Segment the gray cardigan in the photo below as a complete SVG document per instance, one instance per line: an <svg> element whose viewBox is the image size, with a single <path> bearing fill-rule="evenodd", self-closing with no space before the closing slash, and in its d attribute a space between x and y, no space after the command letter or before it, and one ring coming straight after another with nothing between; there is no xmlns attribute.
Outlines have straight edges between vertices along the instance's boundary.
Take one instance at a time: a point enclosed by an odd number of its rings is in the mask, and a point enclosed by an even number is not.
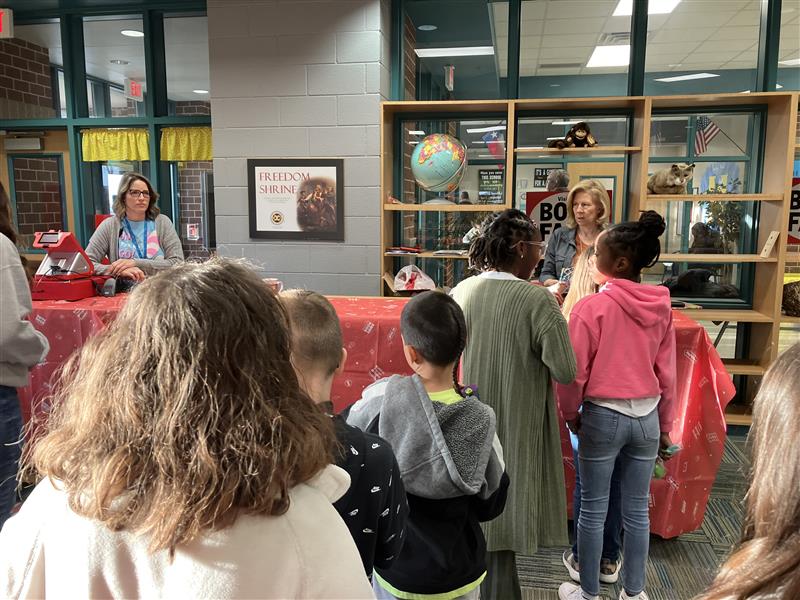
<svg viewBox="0 0 800 600"><path fill-rule="evenodd" d="M179 263L184 257L181 242L170 219L160 214L154 219L160 247L165 257L150 259L134 259L135 265L141 269L145 274L150 275ZM99 264L107 256L111 264L118 259L118 251L119 237L123 229L121 221L116 215L107 219L100 224L92 236L86 249L86 254L94 264L96 273L101 274L108 270L108 265Z"/></svg>
<svg viewBox="0 0 800 600"><path fill-rule="evenodd" d="M559 280L562 270L567 267L571 267L577 250L576 241L577 228L567 228L563 226L554 231L551 235L547 243L547 248L542 271L539 278L542 283L549 279Z"/></svg>

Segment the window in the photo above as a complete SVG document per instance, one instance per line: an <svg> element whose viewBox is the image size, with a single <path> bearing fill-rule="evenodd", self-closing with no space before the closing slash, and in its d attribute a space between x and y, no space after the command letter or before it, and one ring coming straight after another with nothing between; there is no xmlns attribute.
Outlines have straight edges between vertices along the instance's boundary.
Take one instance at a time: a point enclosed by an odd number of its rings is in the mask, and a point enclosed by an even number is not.
<svg viewBox="0 0 800 600"><path fill-rule="evenodd" d="M165 17L164 22L166 70L167 74L167 88L170 115L210 115L209 89L210 85L209 75L208 26L207 16L182 17Z"/></svg>
<svg viewBox="0 0 800 600"><path fill-rule="evenodd" d="M0 119L59 118L65 116L60 109L60 101L63 97L63 90L59 90L59 82L56 67L62 65L62 53L59 21L38 24L15 25L15 38L0 40Z"/></svg>
<svg viewBox="0 0 800 600"><path fill-rule="evenodd" d="M721 2L717 0L682 0L667 14L648 14L645 85L644 95L664 95L755 91L761 9L761 0Z"/></svg>
<svg viewBox="0 0 800 600"><path fill-rule="evenodd" d="M405 3L404 54L404 68L405 98L422 100L507 98L508 54L508 2L493 2L486 0L410 0Z"/></svg>
<svg viewBox="0 0 800 600"><path fill-rule="evenodd" d="M686 187L686 194L698 197L666 201L662 190L659 200L651 199L649 206L662 214L667 222L667 229L662 240L662 260L645 277L646 282L666 284L674 297L707 304L749 302L746 291L752 289L752 264L742 260L733 261L721 256L715 261L714 255L746 255L754 253L759 202L741 201L735 195L759 193L760 189L756 168L762 117L760 113L720 112L692 115L668 115L654 116L651 127L651 160L648 171L651 175L680 163L694 163L695 167ZM697 256L697 260L687 261L686 254ZM673 258L669 255L684 255Z"/></svg>
<svg viewBox="0 0 800 600"><path fill-rule="evenodd" d="M15 154L9 157L11 192L15 221L23 246L30 249L35 232L67 229L65 206L63 167L61 155L29 154L31 155Z"/></svg>
<svg viewBox="0 0 800 600"><path fill-rule="evenodd" d="M776 88L787 90L800 90L800 2L784 0L781 13L781 26L779 48L777 81Z"/></svg>
<svg viewBox="0 0 800 600"><path fill-rule="evenodd" d="M520 53L520 97L576 97L625 95L627 88L627 77L630 54L631 15L615 15L618 0L564 1L554 0L540 1L527 0L522 3Z"/></svg>
<svg viewBox="0 0 800 600"><path fill-rule="evenodd" d="M143 21L137 18L118 18L95 17L84 19L84 39L88 93L91 117L119 117L142 116L144 112L144 99L146 92L146 72L144 56Z"/></svg>

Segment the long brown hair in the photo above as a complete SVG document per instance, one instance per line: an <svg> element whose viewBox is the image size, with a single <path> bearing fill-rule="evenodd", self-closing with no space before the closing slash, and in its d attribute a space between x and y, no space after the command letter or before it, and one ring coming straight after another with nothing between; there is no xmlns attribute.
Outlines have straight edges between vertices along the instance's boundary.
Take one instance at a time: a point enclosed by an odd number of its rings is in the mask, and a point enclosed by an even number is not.
<svg viewBox="0 0 800 600"><path fill-rule="evenodd" d="M151 551L169 550L206 532L231 525L239 514L280 515L289 508L289 489L313 477L331 461L334 438L331 422L300 389L290 361L290 340L286 314L277 298L248 266L231 260L213 259L203 264L183 263L142 283L133 291L115 322L85 345L80 355L69 360L48 421L49 432L25 456L25 469L61 481L74 512L99 521L113 530L125 529L148 537Z"/></svg>
<svg viewBox="0 0 800 600"><path fill-rule="evenodd" d="M125 197L131 186L136 180L141 181L146 184L150 195L148 207L146 213L146 220L154 220L160 214L160 210L156 205L159 195L146 177L139 173L133 172L127 172L121 178L117 194L112 207L113 213L121 220L126 214Z"/></svg>
<svg viewBox="0 0 800 600"><path fill-rule="evenodd" d="M16 245L18 236L13 224L10 199L6 192L2 182L0 182L0 232L11 240Z"/></svg>
<svg viewBox="0 0 800 600"><path fill-rule="evenodd" d="M744 600L772 593L778 598L793 599L800 598L800 445L797 440L800 433L800 389L797 384L800 373L800 344L795 344L775 361L767 372L754 402L753 423L749 436L752 442L753 455L750 487L746 497L746 512L740 545L724 564L710 588L701 598L705 600Z"/></svg>

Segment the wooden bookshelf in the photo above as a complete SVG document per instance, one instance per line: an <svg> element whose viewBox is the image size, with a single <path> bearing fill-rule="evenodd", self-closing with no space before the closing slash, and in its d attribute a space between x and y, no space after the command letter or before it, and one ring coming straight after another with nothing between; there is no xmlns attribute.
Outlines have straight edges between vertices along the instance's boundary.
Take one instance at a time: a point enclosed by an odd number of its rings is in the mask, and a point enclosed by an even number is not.
<svg viewBox="0 0 800 600"><path fill-rule="evenodd" d="M678 201L701 202L783 202L784 198L783 194L717 194L655 195L649 194L647 197L648 202L673 202Z"/></svg>
<svg viewBox="0 0 800 600"><path fill-rule="evenodd" d="M708 264L752 264L755 272L752 309L688 309L680 312L698 321L747 323L750 329L748 346L742 352L753 361L725 361L730 374L752 378L760 377L778 355L781 324L800 323L800 319L781 315L781 301L784 266L800 264L800 254L787 253L790 198L793 162L800 147L795 137L798 120L798 92L780 91L765 93L563 99L559 98L429 102L385 102L381 104L381 198L404 197L395 188L395 153L402 145L395 138L397 119L434 119L441 115L442 120L461 119L501 120L506 124L504 157L505 191L503 204L483 205L450 205L382 204L380 258L383 264L381 289L392 294L393 275L397 257L461 259L456 256L434 256L429 252L413 255L387 254L386 249L399 243L393 238L400 215L411 212L471 213L496 211L516 206L515 189L517 158L554 157L581 156L580 164L590 164L593 156L615 155L626 163L624 180L618 185L616 197L625 203L628 218L635 219L641 210L654 204L673 202L759 202L759 228L753 248L762 249L770 231L779 231L781 236L770 257L762 258L757 254L662 254L660 262ZM753 182L762 193L735 194L661 195L649 194L646 186L651 157L651 122L654 114L664 109L689 115L729 107L741 107L750 111L755 105L766 111L763 152L761 156L761 181ZM566 149L539 147L518 147L518 120L544 114L560 115L567 112L600 115L604 112L629 115L629 145ZM730 407L727 416L729 423L750 424L749 407ZM609 175L605 171L584 171L578 176Z"/></svg>
<svg viewBox="0 0 800 600"><path fill-rule="evenodd" d="M557 155L580 154L589 154L593 153L602 154L641 152L641 146L593 146L595 147L571 148L566 148L562 149L542 147L520 147L515 149L516 154L538 154Z"/></svg>
<svg viewBox="0 0 800 600"><path fill-rule="evenodd" d="M668 254L661 254L659 262L680 262L705 263L777 263L777 257L771 257L763 258L757 254L694 254L670 253Z"/></svg>

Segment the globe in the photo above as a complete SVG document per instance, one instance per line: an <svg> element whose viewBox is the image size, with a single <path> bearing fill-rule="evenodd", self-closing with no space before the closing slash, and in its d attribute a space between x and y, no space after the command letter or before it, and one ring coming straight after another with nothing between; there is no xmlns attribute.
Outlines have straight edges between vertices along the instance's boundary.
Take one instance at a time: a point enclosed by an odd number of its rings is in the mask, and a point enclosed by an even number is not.
<svg viewBox="0 0 800 600"><path fill-rule="evenodd" d="M458 187L465 172L467 164L466 146L455 137L445 134L436 133L426 136L416 146L411 157L411 167L412 173L418 185L427 191L436 192L451 192Z"/></svg>

